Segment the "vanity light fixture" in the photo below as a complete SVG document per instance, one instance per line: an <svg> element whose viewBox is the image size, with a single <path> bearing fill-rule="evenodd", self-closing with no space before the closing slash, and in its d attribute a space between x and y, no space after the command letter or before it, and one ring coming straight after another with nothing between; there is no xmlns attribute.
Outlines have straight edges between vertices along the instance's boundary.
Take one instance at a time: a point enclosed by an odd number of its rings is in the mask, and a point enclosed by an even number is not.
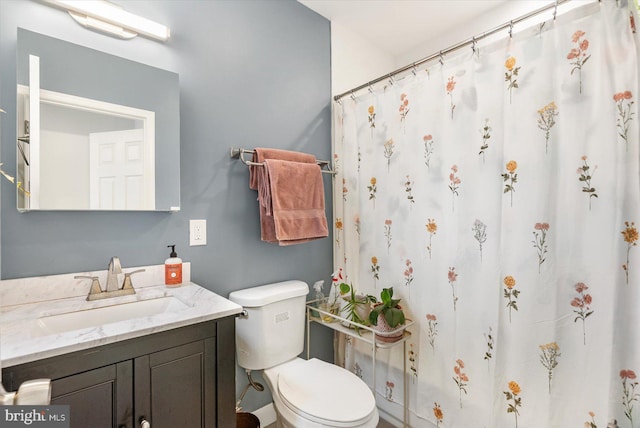
<svg viewBox="0 0 640 428"><path fill-rule="evenodd" d="M94 29L111 34L124 39L131 39L139 34L144 36L163 41L169 40L170 34L170 29L163 25L126 11L120 6L104 0L44 0L48 3L66 10L77 22L86 27Z"/></svg>

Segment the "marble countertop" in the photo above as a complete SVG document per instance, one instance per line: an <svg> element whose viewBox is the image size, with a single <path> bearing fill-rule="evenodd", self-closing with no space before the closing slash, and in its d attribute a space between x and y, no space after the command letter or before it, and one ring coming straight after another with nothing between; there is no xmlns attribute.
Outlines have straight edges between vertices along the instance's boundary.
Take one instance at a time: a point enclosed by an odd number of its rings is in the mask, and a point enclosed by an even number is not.
<svg viewBox="0 0 640 428"><path fill-rule="evenodd" d="M135 289L137 294L87 302L86 295L0 307L0 363L3 368L142 336L237 314L242 311L242 307L194 283L186 282L179 287L169 288L164 285L148 286ZM167 297L174 297L165 301L175 303L163 312L145 316L135 315L130 319L112 322L107 319L102 320L100 325L83 327L81 321L74 330L52 333L42 328L42 319L68 313L147 300L160 299Z"/></svg>

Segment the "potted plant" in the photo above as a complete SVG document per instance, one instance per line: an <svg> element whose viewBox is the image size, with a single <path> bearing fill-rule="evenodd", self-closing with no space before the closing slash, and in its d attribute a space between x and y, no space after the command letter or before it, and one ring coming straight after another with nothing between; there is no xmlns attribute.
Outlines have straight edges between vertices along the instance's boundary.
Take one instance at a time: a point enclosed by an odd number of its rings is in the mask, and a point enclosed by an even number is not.
<svg viewBox="0 0 640 428"><path fill-rule="evenodd" d="M380 292L381 301L373 307L369 315L369 322L375 327L377 339L386 342L394 342L403 337L404 331L402 327L405 323L405 315L399 303L401 299L393 299L393 287L385 288Z"/></svg>
<svg viewBox="0 0 640 428"><path fill-rule="evenodd" d="M340 283L340 291L342 298L345 302L342 307L342 312L347 320L351 321L351 323L342 321L345 326L356 329L359 333L359 325L368 325L368 319L371 308L371 304L377 302L377 297L355 292L355 288L345 283Z"/></svg>

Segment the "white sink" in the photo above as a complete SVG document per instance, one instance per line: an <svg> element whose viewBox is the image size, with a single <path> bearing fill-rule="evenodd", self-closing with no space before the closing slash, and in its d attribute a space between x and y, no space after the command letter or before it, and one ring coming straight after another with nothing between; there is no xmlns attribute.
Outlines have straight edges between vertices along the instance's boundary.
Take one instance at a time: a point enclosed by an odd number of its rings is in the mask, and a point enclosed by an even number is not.
<svg viewBox="0 0 640 428"><path fill-rule="evenodd" d="M33 336L43 336L61 333L113 323L183 310L191 307L174 296L166 296L145 300L136 301L89 309L75 311L41 317L37 319L35 328L33 332Z"/></svg>

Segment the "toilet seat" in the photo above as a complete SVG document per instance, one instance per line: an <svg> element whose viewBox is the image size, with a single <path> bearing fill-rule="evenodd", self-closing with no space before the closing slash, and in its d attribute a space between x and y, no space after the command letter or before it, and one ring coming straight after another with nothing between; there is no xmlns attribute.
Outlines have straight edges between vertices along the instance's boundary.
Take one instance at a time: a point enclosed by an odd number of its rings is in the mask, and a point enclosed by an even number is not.
<svg viewBox="0 0 640 428"><path fill-rule="evenodd" d="M303 360L298 364L293 364L280 370L277 383L278 392L284 404L292 411L308 420L321 424L338 427L358 426L371 418L376 409L375 399L369 387L359 378L352 373L338 366L316 359Z"/></svg>

